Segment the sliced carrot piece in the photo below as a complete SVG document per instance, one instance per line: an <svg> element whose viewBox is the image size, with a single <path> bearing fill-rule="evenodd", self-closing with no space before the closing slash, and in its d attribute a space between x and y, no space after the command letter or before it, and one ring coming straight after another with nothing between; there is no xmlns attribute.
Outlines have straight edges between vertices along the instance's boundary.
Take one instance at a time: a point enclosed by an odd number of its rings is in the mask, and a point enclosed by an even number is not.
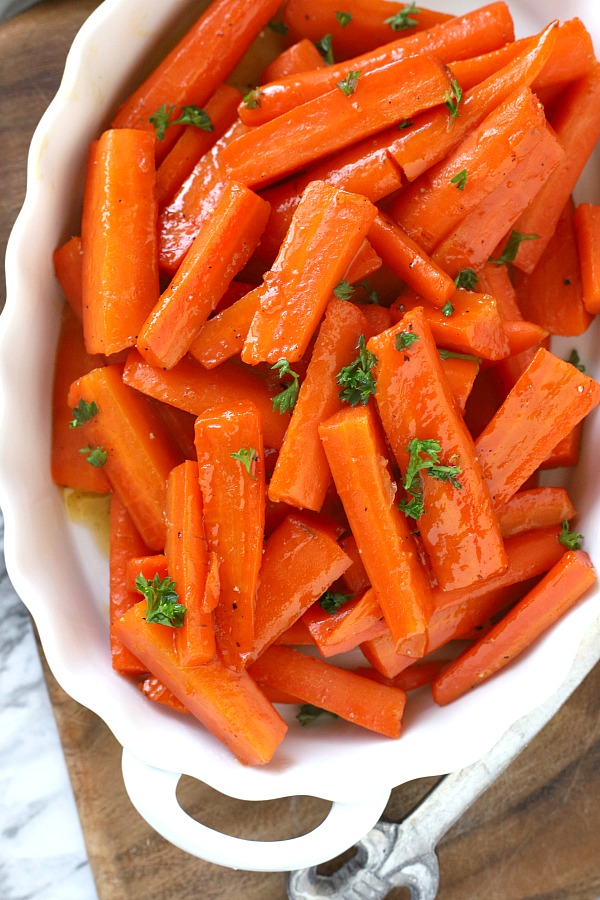
<svg viewBox="0 0 600 900"><path fill-rule="evenodd" d="M53 258L54 270L64 295L76 316L81 322L83 318L82 297L82 269L83 263L81 238L75 235L54 251Z"/></svg>
<svg viewBox="0 0 600 900"><path fill-rule="evenodd" d="M263 84L305 71L325 67L326 63L313 42L305 38L300 40L283 50L263 71L259 82Z"/></svg>
<svg viewBox="0 0 600 900"><path fill-rule="evenodd" d="M575 211L573 224L574 224L578 256L580 263L584 305L588 312L595 314L600 313L600 206L587 203L580 203Z"/></svg>
<svg viewBox="0 0 600 900"><path fill-rule="evenodd" d="M135 581L131 585L127 578L128 565L132 557L146 556L149 551L126 508L117 495L113 493L110 500L109 545L109 622L114 622L130 608L140 601L140 597L135 588ZM128 674L142 674L146 672L146 666L111 632L110 643L112 666L117 671Z"/></svg>
<svg viewBox="0 0 600 900"><path fill-rule="evenodd" d="M168 565L166 556L162 553L149 555L135 556L131 557L127 562L125 573L125 583L128 590L132 592L136 592L136 579L140 575L151 582L156 574L160 581L169 576ZM136 602L139 602L140 598L136 593Z"/></svg>
<svg viewBox="0 0 600 900"><path fill-rule="evenodd" d="M563 487L547 486L517 492L497 513L502 534L505 538L522 532L554 525L558 525L573 518L576 512L566 491Z"/></svg>

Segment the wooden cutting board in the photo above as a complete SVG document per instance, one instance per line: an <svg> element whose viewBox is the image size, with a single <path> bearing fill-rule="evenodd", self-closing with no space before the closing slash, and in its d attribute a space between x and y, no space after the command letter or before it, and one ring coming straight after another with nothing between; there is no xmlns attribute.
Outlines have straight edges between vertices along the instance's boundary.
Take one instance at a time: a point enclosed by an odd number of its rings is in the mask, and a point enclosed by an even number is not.
<svg viewBox="0 0 600 900"><path fill-rule="evenodd" d="M599 666L527 750L449 833L438 848L441 867L440 900L522 900L535 897L547 900L594 900L600 896L600 676ZM120 747L99 718L70 699L46 670L48 686L57 719L100 900L198 900L238 900L283 900L286 894L283 874L233 872L194 858L169 845L139 817L126 796L120 774ZM98 4L97 0L46 0L41 5L0 26L0 123L3 151L0 157L0 248L3 258L6 239L24 196L26 150L34 126L56 90L68 46L80 24ZM311 798L291 798L254 804L227 798L199 783L188 780L180 786L182 805L205 823L243 837L265 839L290 837L316 825L325 814L329 804ZM394 791L385 816L398 822L435 783L435 779L420 779ZM396 898L408 896L400 888L390 895Z"/></svg>

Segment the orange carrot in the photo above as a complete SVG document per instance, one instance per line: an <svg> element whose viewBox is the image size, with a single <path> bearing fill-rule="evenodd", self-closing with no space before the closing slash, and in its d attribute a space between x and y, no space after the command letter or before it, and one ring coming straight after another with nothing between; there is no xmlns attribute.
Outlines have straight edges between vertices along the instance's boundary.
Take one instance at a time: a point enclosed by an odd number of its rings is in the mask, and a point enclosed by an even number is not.
<svg viewBox="0 0 600 900"><path fill-rule="evenodd" d="M54 251L53 258L54 270L64 295L76 316L81 322L83 318L82 299L82 251L81 238L75 235Z"/></svg>
<svg viewBox="0 0 600 900"><path fill-rule="evenodd" d="M343 573L352 562L344 553L331 533L328 525L321 526L318 516L309 516L300 512L294 512L287 517L266 542L261 568L255 614L255 641L252 653L246 658L247 663L254 660L281 635L297 621L303 614Z"/></svg>
<svg viewBox="0 0 600 900"><path fill-rule="evenodd" d="M571 365L542 348L537 353L491 421L476 441L476 448L495 507L501 507L519 489L560 440L600 402L600 385Z"/></svg>
<svg viewBox="0 0 600 900"><path fill-rule="evenodd" d="M53 386L52 404L51 473L54 483L78 490L106 493L110 490L110 483L104 471L89 464L80 451L85 444L80 428L73 427L71 423L77 421L67 402L67 396L71 385L74 380L102 364L103 360L98 356L91 356L85 349L81 324L70 307L64 307L56 353Z"/></svg>
<svg viewBox="0 0 600 900"><path fill-rule="evenodd" d="M406 640L415 656L423 655L425 628L431 609L431 593L426 575L418 559L414 539L406 519L396 505L391 478L385 462L386 452L384 437L372 406L355 406L341 411L321 424L319 431L338 493L342 501L352 532L356 538L369 579L378 596L385 617L395 641Z"/></svg>
<svg viewBox="0 0 600 900"><path fill-rule="evenodd" d="M340 388L335 379L339 371L354 360L359 337L367 332L368 326L365 317L357 306L334 297L329 302L298 397L269 486L270 500L283 501L294 506L319 511L322 506L332 477L318 433L318 425L344 405L339 397Z"/></svg>
<svg viewBox="0 0 600 900"><path fill-rule="evenodd" d="M516 321L504 321L502 325L503 330L508 340L509 346L509 351L511 356L518 355L533 348L538 348L541 344L548 336L548 332L543 327L532 322L526 321L521 318Z"/></svg>
<svg viewBox="0 0 600 900"><path fill-rule="evenodd" d="M583 421L577 424L553 449L548 456L540 465L540 470L561 467L572 467L578 464L583 425Z"/></svg>
<svg viewBox="0 0 600 900"><path fill-rule="evenodd" d="M291 625L288 629L275 639L274 644L281 644L289 646L300 646L304 645L309 646L314 646L314 640L302 619L299 619Z"/></svg>
<svg viewBox="0 0 600 900"><path fill-rule="evenodd" d="M237 105L242 98L238 89L222 83L208 101L204 110L211 125L210 131L191 125L186 126L169 153L165 156L157 170L156 177L156 191L158 207L161 211L189 176L200 159L220 139L236 120Z"/></svg>
<svg viewBox="0 0 600 900"><path fill-rule="evenodd" d="M225 663L237 669L242 668L246 654L253 650L254 632L254 619L259 569L262 557L265 513L265 483L263 438L259 411L252 403L240 403L229 406L215 406L198 418L195 427L199 482L203 500L203 516L208 546L218 557L221 597L215 612L215 625L219 650Z"/></svg>
<svg viewBox="0 0 600 900"><path fill-rule="evenodd" d="M203 519L202 495L198 481L198 463L187 460L169 472L165 512L166 526L165 556L168 562L169 577L175 584L179 602L186 610L182 626L176 630L175 643L179 664L183 666L196 666L208 662L216 654L215 633L212 611L205 608L206 590L209 567L209 557Z"/></svg>
<svg viewBox="0 0 600 900"><path fill-rule="evenodd" d="M401 192L390 208L390 213L395 222L428 253L472 210L506 178L542 138L545 127L545 117L539 103L528 87L512 93L481 122L472 132L468 134L455 150Z"/></svg>
<svg viewBox="0 0 600 900"><path fill-rule="evenodd" d="M198 332L225 292L230 283L246 264L257 245L269 214L268 204L243 185L231 181L225 188L209 220L195 239L175 277L161 296L142 327L137 342L138 349L151 365L170 369L183 357Z"/></svg>
<svg viewBox="0 0 600 900"><path fill-rule="evenodd" d="M113 129L104 133L90 150L83 205L82 228L82 298L85 341L89 352L111 354L134 345L143 322L157 300L159 291L156 243L156 225L157 209L154 185L155 174L152 135L132 129Z"/></svg>
<svg viewBox="0 0 600 900"><path fill-rule="evenodd" d="M261 87L260 105L250 108L243 104L239 108L240 117L246 124L254 126L274 118L329 91L351 71L369 72L401 59L405 59L425 51L434 54L443 62L465 58L497 48L514 39L514 30L511 16L505 3L497 2L408 37L402 37L370 52L353 58L340 64L292 76Z"/></svg>
<svg viewBox="0 0 600 900"><path fill-rule="evenodd" d="M246 672L236 672L226 667L216 658L200 666L180 667L174 645L173 630L164 625L148 624L145 620L146 604L142 602L133 607L112 625L112 633L126 645L144 664L190 711L204 726L233 752L241 762L248 764L265 764L271 759L287 730L287 726Z"/></svg>
<svg viewBox="0 0 600 900"><path fill-rule="evenodd" d="M185 714L190 712L179 699L154 676L148 676L138 683L138 687L145 696L152 701L160 703L177 712Z"/></svg>
<svg viewBox="0 0 600 900"><path fill-rule="evenodd" d="M271 646L251 668L251 673L258 683L290 692L304 702L325 710L372 731L394 738L399 736L406 698L404 691L364 678L288 647Z"/></svg>
<svg viewBox="0 0 600 900"><path fill-rule="evenodd" d="M254 187L261 187L391 125L406 119L420 111L442 103L451 88L447 71L440 62L427 53L387 64L379 70L361 71L336 85L327 93L247 132L223 150L223 161L231 177Z"/></svg>
<svg viewBox="0 0 600 900"><path fill-rule="evenodd" d="M114 492L110 499L109 545L109 619L111 623L117 620L130 608L140 601L140 595L127 579L127 568L131 558L147 555L149 551L126 508ZM117 671L128 674L142 674L147 671L145 665L111 632L110 643L112 666Z"/></svg>
<svg viewBox="0 0 600 900"><path fill-rule="evenodd" d="M280 448L289 419L289 413L281 413L273 409L272 396L277 391L270 391L262 380L245 368L226 362L213 372L209 372L188 357L184 357L177 366L167 372L156 368L146 363L137 351L130 351L123 374L124 382L142 393L198 416L216 404L227 404L250 399L261 412L265 444L269 447Z"/></svg>
<svg viewBox="0 0 600 900"><path fill-rule="evenodd" d="M196 452L194 442L194 429L195 417L190 413L169 404L156 401L156 408L160 417L164 422L174 442L179 449L183 458L192 460L196 459Z"/></svg>
<svg viewBox="0 0 600 900"><path fill-rule="evenodd" d="M180 462L181 458L162 422L146 398L122 382L122 367L113 365L95 369L74 381L69 392L69 404L73 408L82 400L96 404L98 412L82 426L83 446L87 441L90 456L102 466L114 490L126 507L147 546L162 551L165 539L164 513L166 494L166 479L172 468Z"/></svg>
<svg viewBox="0 0 600 900"><path fill-rule="evenodd" d="M345 280L352 284L358 283L369 277L379 270L382 265L382 261L369 241L365 240L348 266L346 271Z"/></svg>
<svg viewBox="0 0 600 900"><path fill-rule="evenodd" d="M302 39L283 50L263 71L260 80L261 85L279 79L304 71L321 68L327 64L315 46L314 42L307 39Z"/></svg>
<svg viewBox="0 0 600 900"><path fill-rule="evenodd" d="M583 296L583 302L589 313L596 314L600 312L600 206L587 203L580 203L575 211L573 220L578 254L580 264Z"/></svg>
<svg viewBox="0 0 600 900"><path fill-rule="evenodd" d="M383 676L375 669L367 667L360 667L353 669L354 673L401 689L407 692L429 685L445 665L445 660L428 660L414 663L398 675L388 679Z"/></svg>
<svg viewBox="0 0 600 900"><path fill-rule="evenodd" d="M303 620L321 652L328 647L338 644L356 635L356 646L363 640L362 633L368 630L381 621L383 615L374 590L370 588L351 599L347 599L339 609L332 613L323 609L319 603L314 604L303 616Z"/></svg>
<svg viewBox="0 0 600 900"><path fill-rule="evenodd" d="M455 474L449 478L433 477L435 468L413 475L405 485L409 498L418 495L422 500L414 517L438 584L444 590L463 587L496 574L506 567L506 557L498 523L474 448L472 439L456 407L431 333L422 310L418 308L406 314L394 328L370 340L366 347L377 356L375 398L386 434L399 467L406 479L410 467L430 459L425 449L419 450L419 442L436 441L440 452L439 465L449 466ZM406 515L411 516L413 503Z"/></svg>
<svg viewBox="0 0 600 900"><path fill-rule="evenodd" d="M518 303L515 289L512 283L508 267L504 265L499 265L486 261L477 272L478 285L482 291L494 297L501 318L506 321L518 321L524 318Z"/></svg>
<svg viewBox="0 0 600 900"><path fill-rule="evenodd" d="M537 528L541 528L553 525L558 525L573 518L576 512L564 488L547 486L517 492L497 513L502 534L504 538Z"/></svg>
<svg viewBox="0 0 600 900"><path fill-rule="evenodd" d="M156 574L161 581L168 576L168 565L166 556L163 554L151 554L153 555L133 556L128 560L125 570L125 584L128 590L132 592L136 591L136 580L139 574L151 582ZM136 602L139 602L140 597L136 594Z"/></svg>
<svg viewBox="0 0 600 900"><path fill-rule="evenodd" d="M477 375L479 370L479 361L474 359L461 359L451 357L441 360L443 369L455 402L460 412L464 415L467 400L470 394Z"/></svg>
<svg viewBox="0 0 600 900"><path fill-rule="evenodd" d="M376 208L363 196L338 190L323 182L313 182L305 190L277 259L272 268L265 276L261 294L261 304L252 321L242 352L242 360L253 365L263 361L275 363L282 357L293 363L303 356L322 316L333 291L343 277L350 262L360 247L376 214Z"/></svg>
<svg viewBox="0 0 600 900"><path fill-rule="evenodd" d="M355 537L351 534L341 537L339 543L343 550L352 559L352 564L341 577L350 593L356 594L363 591L370 586L368 576L364 567Z"/></svg>
<svg viewBox="0 0 600 900"><path fill-rule="evenodd" d="M566 551L562 558L542 580L486 635L440 673L432 684L433 697L436 703L444 705L459 697L504 667L514 659L573 606L596 581L596 576L590 557L583 550Z"/></svg>
<svg viewBox="0 0 600 900"><path fill-rule="evenodd" d="M258 310L262 293L262 285L249 291L232 305L220 310L205 322L190 347L190 354L207 369L211 369L237 354L241 353L245 341L253 318Z"/></svg>

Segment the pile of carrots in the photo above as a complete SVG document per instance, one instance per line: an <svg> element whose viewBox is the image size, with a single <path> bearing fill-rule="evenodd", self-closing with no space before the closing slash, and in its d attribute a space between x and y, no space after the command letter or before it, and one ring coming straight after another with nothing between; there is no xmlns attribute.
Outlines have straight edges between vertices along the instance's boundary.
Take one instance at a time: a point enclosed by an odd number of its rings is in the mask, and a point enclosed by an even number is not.
<svg viewBox="0 0 600 900"><path fill-rule="evenodd" d="M448 704L506 665L585 594L597 577L572 523L577 512L564 488L537 486L540 470L577 464L583 418L600 402L600 386L586 374L576 352L566 361L548 349L551 335L581 335L600 310L600 207L571 200L574 186L600 135L600 70L588 32L578 19L550 23L540 34L516 40L509 8L499 1L457 17L385 0L272 0L214 0L187 34L117 111L111 126L90 147L80 233L55 250L55 271L67 299L57 351L53 406L52 475L57 485L110 494L110 637L114 670L133 679L150 699L195 716L245 764L269 762L288 729L273 703L306 704L392 738L399 736L407 691L430 684L436 703ZM257 82L241 92L226 82L258 34L268 28L280 36L280 48ZM336 657L357 647L365 663L354 671Z"/></svg>

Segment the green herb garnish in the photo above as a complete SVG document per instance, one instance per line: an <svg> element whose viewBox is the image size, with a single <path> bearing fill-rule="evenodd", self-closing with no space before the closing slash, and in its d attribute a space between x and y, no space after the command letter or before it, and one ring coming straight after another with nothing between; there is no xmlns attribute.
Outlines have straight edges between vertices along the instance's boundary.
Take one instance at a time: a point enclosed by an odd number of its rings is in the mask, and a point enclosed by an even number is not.
<svg viewBox="0 0 600 900"><path fill-rule="evenodd" d="M86 461L91 465L97 468L100 468L104 466L107 460L107 451L101 446L94 448L90 446L86 446L78 451L82 454L87 454Z"/></svg>
<svg viewBox="0 0 600 900"><path fill-rule="evenodd" d="M581 372L584 373L585 371L585 366L581 362L580 356L577 350L573 349L571 352L569 357L566 361L572 365Z"/></svg>
<svg viewBox="0 0 600 900"><path fill-rule="evenodd" d="M449 317L453 314L455 309L448 299L441 308L441 312L445 317Z"/></svg>
<svg viewBox="0 0 600 900"><path fill-rule="evenodd" d="M581 548L581 542L585 539L583 535L570 530L568 520L563 520L561 532L557 537L558 541L569 550L577 550Z"/></svg>
<svg viewBox="0 0 600 900"><path fill-rule="evenodd" d="M376 389L375 379L372 372L373 367L377 364L377 357L372 352L367 350L364 335L360 335L357 345L359 354L356 360L348 366L342 368L336 377L336 381L343 388L339 393L339 398L353 406L360 404L365 405Z"/></svg>
<svg viewBox="0 0 600 900"><path fill-rule="evenodd" d="M311 704L305 704L300 707L300 710L296 717L299 722L303 727L311 724L318 718L323 715L328 715L334 718L338 718L337 714L322 709Z"/></svg>
<svg viewBox="0 0 600 900"><path fill-rule="evenodd" d="M330 591L326 591L321 597L318 602L323 610L331 614L337 613L342 606L354 598L355 594L347 594Z"/></svg>
<svg viewBox="0 0 600 900"><path fill-rule="evenodd" d="M281 21L270 21L267 26L275 33L284 36L288 33L289 29L285 23Z"/></svg>
<svg viewBox="0 0 600 900"><path fill-rule="evenodd" d="M237 451L231 452L230 456L241 463L245 468L249 476L254 480L257 478L252 474L251 469L252 463L259 458L256 451L253 447L242 447Z"/></svg>
<svg viewBox="0 0 600 900"><path fill-rule="evenodd" d="M540 235L534 234L525 234L512 230L506 243L503 252L498 258L489 258L489 262L498 266L507 264L509 262L513 262L516 257L520 244L524 241L529 240L538 239Z"/></svg>
<svg viewBox="0 0 600 900"><path fill-rule="evenodd" d="M438 353L441 359L444 360L451 359L451 358L471 361L480 362L480 358L474 355L462 353L444 349L439 349Z"/></svg>
<svg viewBox="0 0 600 900"><path fill-rule="evenodd" d="M191 125L207 131L213 131L214 127L209 117L205 111L199 107L194 105L183 106L179 117L175 119L171 118L174 112L175 106L164 103L154 114L149 117L149 120L155 128L156 137L160 142L164 139L167 128L176 124Z"/></svg>
<svg viewBox="0 0 600 900"><path fill-rule="evenodd" d="M142 594L148 604L145 617L148 623L159 624L179 629L183 625L186 609L179 601L175 582L167 577L160 579L157 573L151 582L141 574L135 579L136 590Z"/></svg>
<svg viewBox="0 0 600 900"><path fill-rule="evenodd" d="M418 25L418 20L409 17L417 14L421 11L416 7L414 0L411 0L411 2L393 16L384 20L383 24L389 25L393 31L407 30Z"/></svg>
<svg viewBox="0 0 600 900"><path fill-rule="evenodd" d="M401 500L398 505L404 513L414 519L419 519L424 512L423 493L423 486L420 472L424 471L430 476L440 481L449 482L457 489L463 488L456 477L463 471L459 465L440 465L439 457L442 448L438 441L429 439L421 440L414 438L406 448L410 455L403 482L403 486L411 500Z"/></svg>
<svg viewBox="0 0 600 900"><path fill-rule="evenodd" d="M288 361L285 357L275 363L271 368L278 371L280 378L287 375L291 376L292 380L283 390L272 398L273 409L280 412L282 414L293 409L297 401L299 390L299 375L292 370Z"/></svg>
<svg viewBox="0 0 600 900"><path fill-rule="evenodd" d="M82 426L92 418L100 411L95 401L88 402L83 399L80 399L76 407L72 409L73 417L69 424L69 428L77 428Z"/></svg>
<svg viewBox="0 0 600 900"><path fill-rule="evenodd" d="M315 46L323 58L327 65L334 65L334 59L332 45L332 34L328 33L323 36L320 41L316 42Z"/></svg>
<svg viewBox="0 0 600 900"><path fill-rule="evenodd" d="M467 169L462 169L455 175L451 179L451 183L455 185L459 190L464 191L466 185L468 174Z"/></svg>
<svg viewBox="0 0 600 900"><path fill-rule="evenodd" d="M335 14L337 20L341 27L345 28L349 25L352 20L352 15L347 12L336 11Z"/></svg>
<svg viewBox="0 0 600 900"><path fill-rule="evenodd" d="M343 81L336 83L338 88L347 96L351 95L356 89L358 80L362 73L361 70L355 71L351 70Z"/></svg>
<svg viewBox="0 0 600 900"><path fill-rule="evenodd" d="M451 90L445 93L445 104L449 111L451 118L457 118L459 114L459 107L462 100L463 92L457 80L453 78L451 81Z"/></svg>
<svg viewBox="0 0 600 900"><path fill-rule="evenodd" d="M472 268L465 268L460 270L454 280L455 285L458 290L460 288L472 291L475 290L478 282L478 278L475 272Z"/></svg>
<svg viewBox="0 0 600 900"><path fill-rule="evenodd" d="M255 109L261 106L261 96L260 87L258 86L248 92L243 98L243 103L246 108L250 110Z"/></svg>
<svg viewBox="0 0 600 900"><path fill-rule="evenodd" d="M354 287L347 281L342 280L334 289L333 292L336 297L341 300L350 300L354 292Z"/></svg>
<svg viewBox="0 0 600 900"><path fill-rule="evenodd" d="M397 126L398 130L402 130L407 128L413 125L414 124L413 120L403 119Z"/></svg>
<svg viewBox="0 0 600 900"><path fill-rule="evenodd" d="M419 340L419 335L413 333L409 331L401 331L395 335L395 346L397 350L401 351L409 348L414 342Z"/></svg>

